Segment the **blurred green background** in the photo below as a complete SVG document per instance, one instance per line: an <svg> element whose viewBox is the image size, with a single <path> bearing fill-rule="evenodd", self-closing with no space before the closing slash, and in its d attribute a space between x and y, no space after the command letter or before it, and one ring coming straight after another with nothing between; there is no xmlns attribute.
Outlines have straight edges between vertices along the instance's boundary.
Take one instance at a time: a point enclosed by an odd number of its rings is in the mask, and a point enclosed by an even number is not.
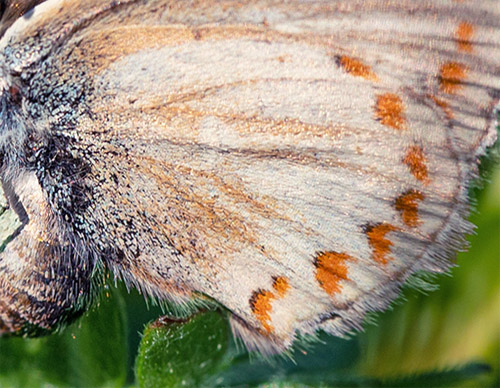
<svg viewBox="0 0 500 388"><path fill-rule="evenodd" d="M375 323L366 326L366 331L347 340L321 335L322 342L294 351L293 360L280 358L264 361L256 355L248 355L241 346L234 345L225 317L216 312L202 313L184 322L172 320L145 325L162 315L158 306L149 306L136 291L127 292L123 285L105 287L99 303L83 318L60 333L37 339L8 338L0 339L0 387L107 387L140 386L146 387L179 386L393 386L500 387L500 169L490 164L485 188L471 190L478 203L471 219L478 227L475 235L469 237L471 249L458 255L458 267L453 269L450 276L440 276L435 279L439 289L426 295L409 288L391 310L376 316Z"/></svg>

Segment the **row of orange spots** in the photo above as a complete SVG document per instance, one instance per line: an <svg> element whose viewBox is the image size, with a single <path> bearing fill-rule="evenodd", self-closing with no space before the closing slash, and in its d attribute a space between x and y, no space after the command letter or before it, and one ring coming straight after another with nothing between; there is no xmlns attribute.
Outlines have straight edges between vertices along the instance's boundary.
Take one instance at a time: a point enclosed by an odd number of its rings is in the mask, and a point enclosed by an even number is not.
<svg viewBox="0 0 500 388"><path fill-rule="evenodd" d="M316 268L316 278L323 289L331 296L341 291L340 280L347 280L347 270L346 261L353 260L348 254L333 252L326 252L318 255L315 262ZM405 109L402 99L396 94L388 92L377 96L375 107L375 117L381 124L395 129L402 130L407 128ZM381 264L387 264L392 243L385 234L399 229L391 224L381 223L379 224L366 226L365 230L372 252L374 261ZM467 67L459 62L446 62L439 68L439 89L446 94L455 94L461 90L467 75ZM412 228L417 227L420 223L418 215L418 206L425 196L418 190L412 189L396 198L394 206L399 213L404 224ZM412 175L418 180L424 183L428 183L428 176L427 159L421 146L415 145L408 147L402 162L407 165ZM345 56L339 56L338 63L349 74L376 81L378 77L369 66L356 59ZM458 50L463 52L470 53L474 50L472 40L476 28L468 22L460 22L457 27L455 34ZM442 109L447 119L453 119L453 112L447 102L433 95L429 95L435 104Z"/></svg>
<svg viewBox="0 0 500 388"><path fill-rule="evenodd" d="M397 129L404 129L406 125L405 108L400 97L392 93L387 93L377 96L377 101L375 107L375 117L384 125ZM337 63L344 68L345 71L351 75L360 77L374 81L378 81L378 77L372 70L370 66L365 64L359 60L345 55L337 57Z"/></svg>
<svg viewBox="0 0 500 388"><path fill-rule="evenodd" d="M419 225L420 221L418 217L418 202L422 201L424 198L423 194L417 190L411 189L397 198L395 202L395 208L400 212L402 220L407 226L411 227L415 227Z"/></svg>
<svg viewBox="0 0 500 388"><path fill-rule="evenodd" d="M272 333L273 328L270 322L270 314L272 310L272 302L276 299L284 297L290 288L290 285L287 278L283 277L275 277L273 283L273 287L277 294L276 296L272 291L264 290L259 290L253 293L250 299L250 306L257 319L261 322L262 326L267 333Z"/></svg>
<svg viewBox="0 0 500 388"><path fill-rule="evenodd" d="M446 62L441 67L439 73L440 90L445 93L450 94L454 94L460 91L467 76L467 69L464 64L456 62ZM455 32L455 38L457 45L457 50L466 53L473 53L473 46L472 39L475 33L475 26L470 23L464 21L459 23Z"/></svg>
<svg viewBox="0 0 500 388"><path fill-rule="evenodd" d="M365 232L368 238L368 242L372 249L372 254L373 260L380 264L387 265L388 260L392 259L389 255L393 243L386 236L387 233L399 230L396 226L386 223L382 223L374 225L367 225L365 228ZM424 199L424 196L419 190L412 189L395 199L395 209L400 212L403 222L409 227L417 227L420 223L418 215L418 203Z"/></svg>
<svg viewBox="0 0 500 388"><path fill-rule="evenodd" d="M447 94L454 94L460 91L467 76L467 69L465 65L457 62L447 62L442 65L439 70L439 86L441 91ZM400 212L402 220L408 227L417 227L420 223L418 215L418 204L424 199L424 195L418 190L412 189L402 194L395 200L395 209ZM368 227L367 232L369 242L372 247L373 251L374 260L383 264L387 264L387 255L390 251L391 241L384 237L389 232L397 229L389 224L380 224L374 227ZM408 148L403 161L409 168L413 176L418 180L424 183L428 182L428 176L427 159L421 146L413 145ZM456 30L455 34L458 50L469 53L473 51L473 46L471 40L475 32L475 28L472 24L465 22L460 22ZM454 115L452 110L447 102L432 95L428 96L441 108L447 119L453 119ZM384 121L379 117L383 114L378 113L379 118L384 125ZM403 109L398 106L398 110L393 110L396 112ZM387 117L391 116L385 113ZM381 110L377 107L377 111Z"/></svg>
<svg viewBox="0 0 500 388"><path fill-rule="evenodd" d="M372 70L370 66L363 63L360 60L344 55L337 58L338 64L343 67L346 72L352 75L364 78L373 81L378 81L378 77Z"/></svg>
<svg viewBox="0 0 500 388"><path fill-rule="evenodd" d="M333 295L339 293L341 289L340 281L348 279L348 269L346 263L348 261L353 261L354 259L350 256L344 253L340 253L331 251L333 252L323 252L318 254L315 260L316 272L316 278L320 285L329 295Z"/></svg>
<svg viewBox="0 0 500 388"><path fill-rule="evenodd" d="M397 228L391 224L381 223L382 224L370 225L366 226L365 230L368 238L369 243L372 249L373 259L378 263L386 265L389 259L388 255L390 252L390 247L394 244L384 236L388 233L397 230Z"/></svg>
<svg viewBox="0 0 500 388"><path fill-rule="evenodd" d="M318 255L315 262L316 268L316 277L320 285L328 294L333 295L341 291L340 281L348 279L346 262L354 259L352 257L344 253L326 252ZM377 96L375 107L375 117L382 125L399 130L403 130L407 128L405 109L402 99L397 95L389 92ZM373 260L380 264L388 264L390 249L393 244L385 235L390 232L398 229L390 224L381 223L379 224L366 226L365 230L372 253ZM417 201L422 200L421 194L416 192L409 192L397 198L395 206L397 210L401 212L404 223L410 226L418 226L418 206ZM422 180L427 179L427 172L426 161L421 148L414 146L408 149L404 161L409 167L412 173L417 179ZM339 64L350 74L367 78L377 77L368 66L351 58L343 56L338 59Z"/></svg>
<svg viewBox="0 0 500 388"><path fill-rule="evenodd" d="M404 112L404 107L400 97L391 93L388 93L378 96L375 108L375 116L382 124L397 129L405 129L406 119ZM439 71L439 82L440 90L448 94L452 94L456 93L463 87L463 83L467 76L467 70L465 65L457 62L447 62L442 65ZM377 82L378 78L369 65L365 64L359 60L345 55L337 57L338 64L344 68L347 73ZM455 32L455 39L457 43L458 50L469 53L473 51L473 47L472 38L475 32L475 26L467 22L459 23ZM445 110L447 116L452 116L451 110L443 105L444 101L435 101L439 106Z"/></svg>
<svg viewBox="0 0 500 388"><path fill-rule="evenodd" d="M450 94L456 94L463 88L463 84L467 77L467 67L462 63L450 61L442 64L439 70L439 88L443 93ZM413 146L408 149L403 162L408 165L412 174L420 181L426 182L428 178L427 160L421 147ZM455 38L459 51L465 52L469 53L473 51L472 39L475 33L475 27L470 23L463 21L458 24L455 33ZM447 102L433 95L429 95L436 105L441 108L444 113L446 118L450 120L454 118L454 114L451 108ZM403 213L403 217L406 213L407 221L410 214L408 211Z"/></svg>
<svg viewBox="0 0 500 388"><path fill-rule="evenodd" d="M406 123L405 108L400 97L392 93L386 93L378 96L375 107L375 118L380 121L383 125L397 129L406 129ZM337 58L337 63L344 68L347 73L373 81L378 81L378 77L372 70L370 66L365 64L359 60L348 56L343 55Z"/></svg>

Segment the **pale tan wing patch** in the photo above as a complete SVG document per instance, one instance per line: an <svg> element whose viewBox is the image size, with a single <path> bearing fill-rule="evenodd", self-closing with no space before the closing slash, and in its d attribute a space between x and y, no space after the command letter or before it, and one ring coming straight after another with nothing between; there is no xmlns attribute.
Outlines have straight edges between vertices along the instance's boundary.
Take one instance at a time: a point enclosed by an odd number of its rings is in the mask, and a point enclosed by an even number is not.
<svg viewBox="0 0 500 388"><path fill-rule="evenodd" d="M89 184L98 181L86 217L92 225L88 232L97 248L110 254L106 265L146 293L184 303L195 293L212 297L232 312L234 329L248 345L265 352L288 348L297 334L313 334L320 328L339 335L360 327L366 312L385 308L396 296L403 282L417 270L442 272L450 266L448 259L472 227L466 220L468 182L477 172L477 158L494 141L493 110L498 101L500 42L499 11L492 2L415 4L411 2L308 2L204 3L189 7L158 0L142 7L127 3L113 12L98 12L88 27L69 35L53 66L84 91L76 126L67 132L73 137L75 152L85 155L91 168Z"/></svg>

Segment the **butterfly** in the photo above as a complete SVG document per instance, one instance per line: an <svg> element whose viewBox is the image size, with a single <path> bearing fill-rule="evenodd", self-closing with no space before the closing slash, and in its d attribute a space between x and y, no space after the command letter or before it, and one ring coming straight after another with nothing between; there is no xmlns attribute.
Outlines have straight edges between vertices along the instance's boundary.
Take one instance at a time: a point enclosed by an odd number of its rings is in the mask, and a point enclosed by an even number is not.
<svg viewBox="0 0 500 388"><path fill-rule="evenodd" d="M32 336L47 333L75 319L87 309L104 281L106 270L152 298L169 301L187 310L214 302L228 313L233 332L248 348L268 355L288 350L299 336L313 336L320 330L339 336L361 328L367 312L386 310L409 277L422 272L445 273L473 227L468 221L470 181L478 176L479 159L497 139L495 110L500 96L500 8L497 1L289 1L221 2L65 0L4 2L0 46L0 175L5 196L19 223L0 251L0 333Z"/></svg>

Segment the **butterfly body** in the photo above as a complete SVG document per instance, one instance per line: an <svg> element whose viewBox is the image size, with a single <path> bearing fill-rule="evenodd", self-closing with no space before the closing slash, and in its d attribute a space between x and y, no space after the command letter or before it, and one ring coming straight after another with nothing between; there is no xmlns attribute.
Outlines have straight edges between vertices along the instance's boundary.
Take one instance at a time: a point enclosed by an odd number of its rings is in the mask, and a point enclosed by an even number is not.
<svg viewBox="0 0 500 388"><path fill-rule="evenodd" d="M443 272L450 267L449 256L463 245L463 235L473 229L467 221L469 181L477 174L477 160L496 139L494 109L499 100L500 11L494 2L482 1L478 6L451 2L400 2L396 4L352 2L229 2L192 4L166 1L48 1L36 7L32 17L17 20L0 40L2 95L2 179L11 204L21 203L28 219L0 255L0 331L31 333L34 326L48 330L82 312L100 282L100 267L105 267L148 295L182 304L209 297L230 311L234 331L249 347L272 353L288 348L298 334L314 334L319 328L338 336L361 327L365 313L384 309L397 295L406 278L418 271ZM37 279L35 285L22 282L27 277Z"/></svg>

